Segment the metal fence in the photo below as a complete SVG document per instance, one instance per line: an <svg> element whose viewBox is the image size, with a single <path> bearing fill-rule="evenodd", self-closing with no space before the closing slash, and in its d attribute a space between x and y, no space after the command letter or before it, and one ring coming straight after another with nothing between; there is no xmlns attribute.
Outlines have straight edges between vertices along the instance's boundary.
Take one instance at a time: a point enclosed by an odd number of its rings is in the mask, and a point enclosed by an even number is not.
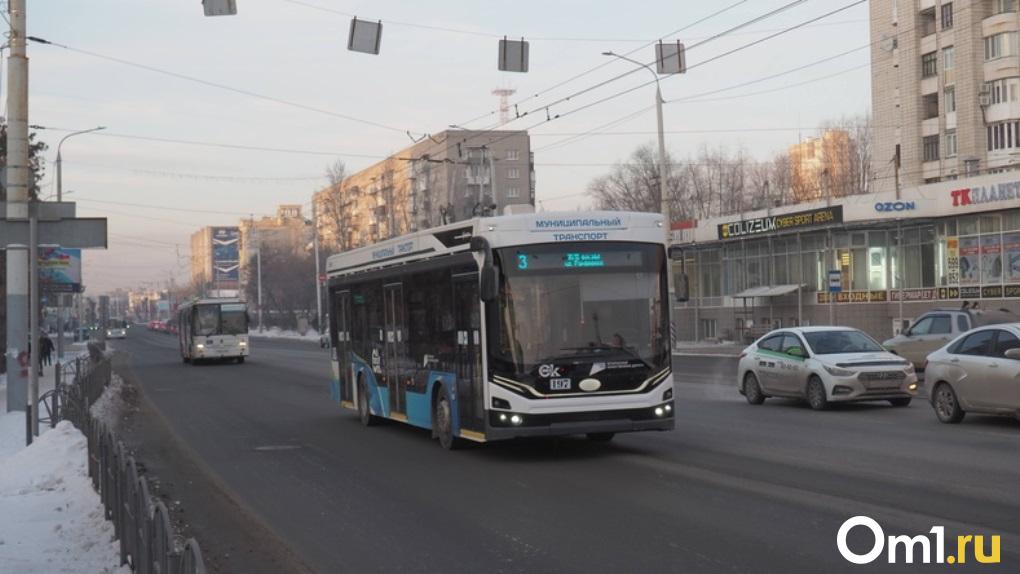
<svg viewBox="0 0 1020 574"><path fill-rule="evenodd" d="M40 398L40 403L48 410L50 424L67 419L87 436L89 475L104 505L106 518L113 522L119 540L121 563L129 565L137 574L207 574L199 545L193 538L183 541L175 534L167 507L160 501L154 501L150 495L146 478L139 474L137 462L107 425L91 416L90 409L111 381L112 370L110 359L95 351L89 358L82 358L73 363L74 377L68 383Z"/></svg>

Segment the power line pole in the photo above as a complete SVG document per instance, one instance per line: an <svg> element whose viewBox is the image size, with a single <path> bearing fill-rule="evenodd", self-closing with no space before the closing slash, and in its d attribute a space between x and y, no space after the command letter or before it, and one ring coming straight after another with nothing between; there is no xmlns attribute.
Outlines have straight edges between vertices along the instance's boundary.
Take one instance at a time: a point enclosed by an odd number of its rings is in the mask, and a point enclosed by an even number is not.
<svg viewBox="0 0 1020 574"><path fill-rule="evenodd" d="M316 200L313 194L312 203L312 222L313 244L313 254L315 261L316 311L317 309L317 329L320 334L323 332L322 297L322 286L320 278L320 266L319 237L317 231L317 217L318 213Z"/></svg>
<svg viewBox="0 0 1020 574"><path fill-rule="evenodd" d="M9 41L7 106L8 110L7 151L7 219L12 222L29 220L29 178L28 103L28 61L26 51L26 0L9 0L8 8L10 26ZM18 359L24 360L28 340L29 284L29 253L26 245L8 245L6 269L7 280L6 321L7 347L5 356L8 377L7 410L20 410L32 406L28 404L27 381Z"/></svg>

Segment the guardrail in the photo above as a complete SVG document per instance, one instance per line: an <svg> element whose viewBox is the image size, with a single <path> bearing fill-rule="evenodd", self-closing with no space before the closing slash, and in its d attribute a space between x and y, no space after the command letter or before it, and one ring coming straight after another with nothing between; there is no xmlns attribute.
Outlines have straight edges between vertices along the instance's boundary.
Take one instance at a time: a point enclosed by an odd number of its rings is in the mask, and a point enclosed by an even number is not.
<svg viewBox="0 0 1020 574"><path fill-rule="evenodd" d="M145 476L139 474L137 461L105 423L92 417L90 410L112 379L112 368L109 358L97 349L90 349L90 357L74 361L74 379L40 398L40 404L48 408L51 424L67 419L87 436L89 475L103 503L106 518L113 522L120 549L121 565L129 565L137 574L207 574L200 547L193 538L182 541L175 533L167 507L160 501L153 502Z"/></svg>

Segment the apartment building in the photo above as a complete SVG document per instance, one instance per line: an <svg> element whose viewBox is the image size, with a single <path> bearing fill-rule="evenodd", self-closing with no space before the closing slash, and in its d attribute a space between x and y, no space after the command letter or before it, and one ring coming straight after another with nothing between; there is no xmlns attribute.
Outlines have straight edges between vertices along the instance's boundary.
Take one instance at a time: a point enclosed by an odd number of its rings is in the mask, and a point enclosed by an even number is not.
<svg viewBox="0 0 1020 574"><path fill-rule="evenodd" d="M791 190L796 201L801 202L808 201L823 197L838 197L861 192L856 187L857 177L849 160L853 154L854 143L848 131L840 129L825 130L819 137L808 138L787 148L790 160Z"/></svg>
<svg viewBox="0 0 1020 574"><path fill-rule="evenodd" d="M304 218L302 206L297 204L284 204L278 206L275 216L264 216L258 219L243 219L238 223L241 236L239 253L242 271L248 266L259 246L278 251L299 252L307 249L312 240L312 228L309 221Z"/></svg>
<svg viewBox="0 0 1020 574"><path fill-rule="evenodd" d="M435 134L377 163L350 175L339 185L326 188L315 194L315 218L321 244L326 251L340 251L355 248L398 235L479 215L501 213L511 205L534 205L534 165L530 148L530 139L527 131L475 131L457 129Z"/></svg>
<svg viewBox="0 0 1020 574"><path fill-rule="evenodd" d="M1016 0L873 0L870 4L874 161L876 169L875 190L881 192L906 187L1013 169L1020 163L1020 48L1017 37L1020 26Z"/></svg>

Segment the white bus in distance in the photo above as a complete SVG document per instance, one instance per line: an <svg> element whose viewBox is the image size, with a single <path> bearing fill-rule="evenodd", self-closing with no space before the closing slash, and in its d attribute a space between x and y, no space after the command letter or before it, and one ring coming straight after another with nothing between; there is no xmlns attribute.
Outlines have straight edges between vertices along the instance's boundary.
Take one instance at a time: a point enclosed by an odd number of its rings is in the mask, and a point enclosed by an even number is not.
<svg viewBox="0 0 1020 574"><path fill-rule="evenodd" d="M478 218L418 232L330 257L327 263L332 367L331 398L344 407L357 410L363 425L384 417L429 429L446 449L464 439L480 442L526 436L584 434L596 441L608 441L618 432L674 429L665 235L662 215L624 212L569 212Z"/></svg>
<svg viewBox="0 0 1020 574"><path fill-rule="evenodd" d="M177 311L179 348L183 363L196 363L203 360L233 360L242 364L249 353L247 304L240 299L222 298L210 298L190 301L180 306Z"/></svg>

